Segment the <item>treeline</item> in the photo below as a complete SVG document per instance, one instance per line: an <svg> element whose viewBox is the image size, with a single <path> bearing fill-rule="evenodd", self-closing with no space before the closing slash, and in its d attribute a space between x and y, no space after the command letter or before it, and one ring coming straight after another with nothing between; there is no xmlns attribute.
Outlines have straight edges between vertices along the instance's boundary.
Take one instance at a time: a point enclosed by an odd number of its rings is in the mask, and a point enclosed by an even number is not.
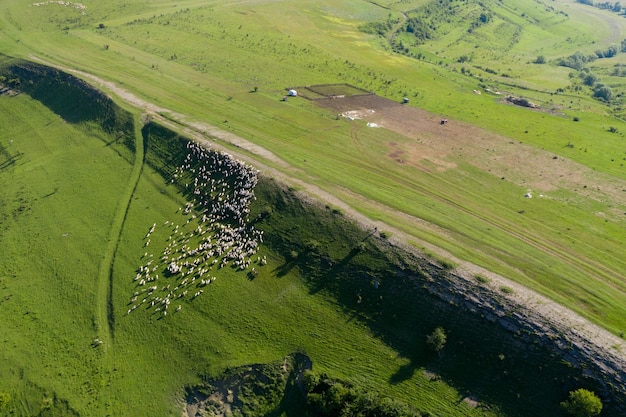
<svg viewBox="0 0 626 417"><path fill-rule="evenodd" d="M359 29L366 33L373 34L383 37L389 37L395 52L402 53L408 53L405 47L399 46L399 42L394 44L394 35L402 33L411 35L414 40L414 45L419 45L443 35L458 24L468 25L467 33L470 33L493 20L493 15L487 7L481 2L475 2L480 8L480 13L467 20L465 13L469 1L447 0L436 0L428 3L423 6L406 12L407 17L405 22L400 26L396 27L400 22L400 18L394 18L390 12L386 20L372 22L362 25Z"/></svg>
<svg viewBox="0 0 626 417"><path fill-rule="evenodd" d="M359 31L360 30L365 33L377 35L385 38L388 34L397 23L399 23L399 18L393 18L390 13L385 21L379 21L369 22L359 27Z"/></svg>
<svg viewBox="0 0 626 417"><path fill-rule="evenodd" d="M609 2L595 3L591 0L577 0L578 3L596 7L600 9L613 11L613 12L625 14L626 10L624 10L619 2L615 2L613 3Z"/></svg>
<svg viewBox="0 0 626 417"><path fill-rule="evenodd" d="M583 85L591 88L592 96L597 99L608 102L612 100L614 95L612 89L607 85L601 82L598 76L585 67L586 64L595 60L599 55L585 55L580 52L576 52L575 54L558 60L557 65L571 68L578 71L578 77L582 82ZM573 88L577 91L581 90L581 85L577 85ZM611 48L612 57L617 53ZM626 46L625 41L622 41L622 48ZM626 52L626 49L622 49L621 52ZM535 62L539 63L539 57Z"/></svg>
<svg viewBox="0 0 626 417"><path fill-rule="evenodd" d="M607 102L610 102L613 97L613 92L611 88L607 85L600 81L599 77L595 74L592 73L589 69L585 68L579 74L579 78L582 80L583 84L591 88L593 97Z"/></svg>
<svg viewBox="0 0 626 417"><path fill-rule="evenodd" d="M620 45L615 44L611 45L604 50L599 49L594 52L595 53L586 55L578 51L572 55L557 60L557 65L571 68L579 71L582 70L585 64L595 61L596 59L611 58L617 55L617 54L626 52L626 39L621 41ZM541 59L543 57L540 57L534 62L539 63L543 63Z"/></svg>
<svg viewBox="0 0 626 417"><path fill-rule="evenodd" d="M572 55L558 59L556 62L558 66L562 66L574 69L579 72L578 77L582 82L583 85L590 87L594 98L607 102L610 102L614 97L612 89L607 85L601 82L597 75L593 74L586 65L598 59L614 57L620 53L626 53L626 39L623 39L619 45L615 44L611 45L604 50L596 50L594 54L584 54L578 51ZM626 71L622 72L617 68L612 75L619 76L626 76ZM545 63L545 58L541 56L534 61L539 64ZM575 89L580 90L580 85ZM581 2L586 0L578 0Z"/></svg>

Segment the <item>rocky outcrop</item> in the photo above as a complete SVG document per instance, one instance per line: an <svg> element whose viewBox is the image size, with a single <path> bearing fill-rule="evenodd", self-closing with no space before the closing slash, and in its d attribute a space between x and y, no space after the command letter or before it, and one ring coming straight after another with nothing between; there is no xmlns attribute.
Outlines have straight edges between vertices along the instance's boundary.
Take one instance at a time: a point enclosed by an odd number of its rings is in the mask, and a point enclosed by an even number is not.
<svg viewBox="0 0 626 417"><path fill-rule="evenodd" d="M603 390L599 393L605 402L611 403L615 410L619 410L620 415L626 415L626 360L617 348L607 349L573 327L568 327L556 316L547 316L528 305L517 302L511 297L461 273L447 270L428 260L414 258L414 262L419 262L423 273L429 278L425 286L430 293L468 313L480 315L486 320L497 324L512 334L523 344L543 347L574 367L582 370L583 375L596 381ZM423 279L413 275L416 284L424 288Z"/></svg>
<svg viewBox="0 0 626 417"><path fill-rule="evenodd" d="M540 107L540 106L536 104L525 98L519 97L507 96L505 99L507 102L515 105L535 109Z"/></svg>

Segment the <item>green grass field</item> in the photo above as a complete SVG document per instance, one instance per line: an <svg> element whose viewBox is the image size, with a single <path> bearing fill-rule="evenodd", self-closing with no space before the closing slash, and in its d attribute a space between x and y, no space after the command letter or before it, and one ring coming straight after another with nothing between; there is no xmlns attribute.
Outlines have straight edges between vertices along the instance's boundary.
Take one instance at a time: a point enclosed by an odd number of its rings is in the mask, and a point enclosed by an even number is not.
<svg viewBox="0 0 626 417"><path fill-rule="evenodd" d="M423 410L444 411L450 415L467 415L471 410L463 404L455 404L460 393L443 382L432 384L419 372L395 388L386 384L396 370L406 364L406 358L374 336L364 323L351 321L330 293L310 294L307 285L295 271L281 278L275 274L283 260L267 250L268 262L257 279L250 281L245 274L224 270L205 296L184 304L182 312L163 321L146 311L124 315L134 287L132 278L144 251L143 236L152 223L176 219L178 206L183 202L180 195L149 167L145 167L132 198L116 254L112 289L115 318L114 332L102 347L91 344L98 336L103 342L100 314L107 307L100 304L99 268L106 268L107 230L113 230L117 206L125 201L124 189L132 182L130 165L106 145L107 138L94 127L71 125L23 94L14 98L1 97L3 125L14 127L3 146L10 155L19 155L14 164L3 171L2 199L16 203L3 205L2 273L3 359L0 390L12 395L11 415L37 415L49 408L59 415L70 415L72 410L80 415L178 415L182 386L198 382L200 375L220 372L226 367L274 360L302 348L314 359L316 369L347 378L364 375L356 380L365 387L415 403ZM153 237L156 246L167 237L157 230ZM495 415L490 413L471 412L475 415Z"/></svg>
<svg viewBox="0 0 626 417"><path fill-rule="evenodd" d="M591 98L593 91L573 69L555 65L558 60L578 52L590 54L626 39L626 25L619 15L569 1L460 4L449 1L446 13L425 1L388 2L342 1L163 2L120 2L37 5L11 0L0 4L0 53L50 62L97 75L191 120L210 123L265 147L288 164L257 158L287 175L323 188L367 216L536 290L618 335L626 330L626 261L622 255L626 234L626 181L622 92L626 91L620 70L626 53L594 61L586 66L614 91L609 104ZM159 160L178 144L142 136L139 114L104 130L96 122L97 116L61 91L44 87L15 97L0 96L0 252L3 327L0 391L11 392L16 415L35 415L47 407L85 415L179 415L182 387L231 366L274 361L304 347L319 370L358 380L360 385L418 405L419 410L448 415L517 415L558 413L559 393L553 390L537 400L547 408L535 411L527 391L520 398L482 380L494 374L477 375L474 386L453 371L477 365L452 361L438 364L450 377L432 384L420 370L429 364L411 365L411 332L401 327L382 336L370 320L352 320L358 309L346 294L331 285L314 294L301 267L279 275L289 248L262 247L269 261L255 281L228 269L203 297L183 305L182 313L160 320L146 311L126 316L136 268L141 265L145 232L156 222L155 244L164 246L167 237L160 226L174 217L185 198L154 169L173 169L175 157L166 164ZM426 170L388 158L389 144L408 150L416 140L384 129L369 129L363 122L338 119L332 111L298 98L280 101L289 86L346 83L397 101L408 96L412 105L510 137L510 146L527 146L546 158L558 156L554 165L537 167L551 181L541 198L523 199L531 183L527 173L513 169L503 177L468 158L461 149L445 156L445 163L455 168L437 171L437 161L425 161ZM404 20L426 16L435 28L427 40L417 43L412 33L397 31ZM547 111L534 111L501 103L501 96L472 92L486 89L529 98ZM576 182L548 175L563 158L581 166ZM478 388L493 409L469 409L460 399ZM384 36L362 32L363 24L391 21ZM416 321L420 338L438 323ZM330 246L326 250L337 260L347 248ZM315 230L292 219L285 229ZM567 371L554 364L553 375L570 377ZM390 384L401 369L407 379ZM532 63L539 55L546 58L546 64ZM10 59L0 54L0 67ZM105 343L92 348L95 337ZM516 384L530 376L521 373Z"/></svg>

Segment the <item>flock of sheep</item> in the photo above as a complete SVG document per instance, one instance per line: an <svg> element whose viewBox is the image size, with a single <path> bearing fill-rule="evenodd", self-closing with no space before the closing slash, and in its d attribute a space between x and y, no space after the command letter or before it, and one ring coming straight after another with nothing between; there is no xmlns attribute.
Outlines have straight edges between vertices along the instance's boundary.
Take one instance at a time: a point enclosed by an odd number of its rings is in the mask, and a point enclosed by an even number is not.
<svg viewBox="0 0 626 417"><path fill-rule="evenodd" d="M182 224L167 220L163 225L170 231L165 246L158 258L147 251L143 256L144 264L140 266L134 279L136 287L129 304L128 314L142 306L166 317L171 305L176 305L174 312L181 311L183 299L193 299L203 294L203 288L217 279L213 274L215 269L228 266L244 271L254 262L264 266L267 259L259 257L254 260L263 233L248 224L249 206L254 197L254 188L257 182L257 171L227 154L208 150L190 141L187 146L188 153L182 165L175 170L171 183L181 186L189 201L177 211L183 216ZM157 226L155 222L149 229L144 239L144 246L148 249Z"/></svg>

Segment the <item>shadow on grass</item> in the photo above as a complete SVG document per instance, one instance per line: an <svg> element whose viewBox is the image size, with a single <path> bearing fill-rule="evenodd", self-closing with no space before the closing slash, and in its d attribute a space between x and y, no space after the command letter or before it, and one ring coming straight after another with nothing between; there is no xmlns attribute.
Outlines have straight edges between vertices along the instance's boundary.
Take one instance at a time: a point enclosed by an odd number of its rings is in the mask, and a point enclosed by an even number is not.
<svg viewBox="0 0 626 417"><path fill-rule="evenodd" d="M404 365L403 365L390 377L389 382L394 385L410 379L414 376L415 372L418 368L417 364L413 361L412 361Z"/></svg>
<svg viewBox="0 0 626 417"><path fill-rule="evenodd" d="M431 380L442 380L454 388L462 395L477 398L487 407L498 409L498 413L510 417L550 417L561 414L560 402L564 400L568 391L582 386L596 391L597 385L568 363L549 341L539 339L532 333L521 331L513 333L498 323L498 317L488 319L479 312L469 311L463 297L445 287L451 279L450 272L414 259L376 238L376 233L365 232L335 211L307 204L271 180L261 178L255 190L258 201L250 212L256 227L264 232L264 242L270 250L284 258L285 262L273 271L279 277L297 273L308 286L311 294L324 293L333 298L351 320L358 320L370 328L371 332L409 362L389 372L389 383L396 384L411 380L421 368L433 375ZM152 142L148 162L168 180L184 154L180 136L170 133L166 139ZM448 337L442 355L433 355L426 349L426 337L437 327L444 328ZM146 125L146 135L161 135L163 129L153 125ZM284 412L291 407L288 399L284 399ZM623 403L623 396L612 400Z"/></svg>
<svg viewBox="0 0 626 417"><path fill-rule="evenodd" d="M452 292L445 287L450 278L450 272L411 258L386 244L382 238L374 245L375 236L370 233L364 240L363 231L343 218L319 207L305 207L285 190L277 191L270 185L260 183L256 190L258 198L266 205L278 197L285 208L258 222L258 228L264 231L264 241L274 251L288 258L291 251L301 253L298 257L290 259L274 271L279 277L297 271L308 285L311 294L323 292L333 297L351 320L359 320L370 328L372 333L409 361L395 370L390 370L389 384L398 384L412 379L423 369L426 377L434 381L441 380L453 387L462 395L477 398L484 407L498 409L504 415L513 417L561 415L560 405L569 390L584 387L598 391L602 388L565 360L553 342L526 331L511 332L498 323L498 317L487 320L480 312L469 311L462 295ZM440 355L434 354L427 349L426 338L436 327L443 327L448 335L447 341ZM306 242L315 239L321 243L317 251L306 251ZM614 403L623 401L614 397Z"/></svg>
<svg viewBox="0 0 626 417"><path fill-rule="evenodd" d="M299 263L297 259L290 259L292 260L287 260L281 265L273 270L272 273L279 277L283 277L287 275L291 272L294 267L298 266Z"/></svg>

